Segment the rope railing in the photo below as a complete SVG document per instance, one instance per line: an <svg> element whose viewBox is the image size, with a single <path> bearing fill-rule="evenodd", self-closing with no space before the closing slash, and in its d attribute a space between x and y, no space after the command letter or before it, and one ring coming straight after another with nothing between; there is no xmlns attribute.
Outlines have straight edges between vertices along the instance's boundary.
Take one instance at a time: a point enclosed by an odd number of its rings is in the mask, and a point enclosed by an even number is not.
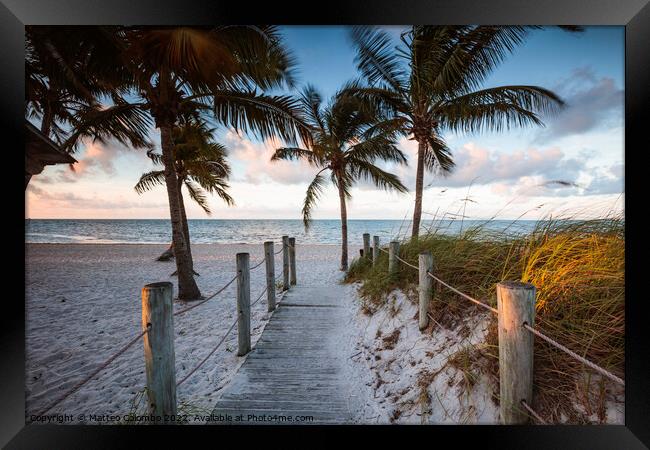
<svg viewBox="0 0 650 450"><path fill-rule="evenodd" d="M90 374L80 381L46 408L40 411L36 416L43 416L53 408L62 402L92 379L115 360L124 353L149 331L150 327L144 330L136 336L119 350L110 357Z"/></svg>
<svg viewBox="0 0 650 450"><path fill-rule="evenodd" d="M263 257L261 261L260 261L255 265L249 268L250 271L254 270L259 267L263 264L265 263L265 259Z"/></svg>
<svg viewBox="0 0 650 450"><path fill-rule="evenodd" d="M218 342L214 348L208 353L204 359L179 381L176 385L177 387L181 385L195 373L218 349L225 341L227 337L232 331L237 324L237 318L235 320L223 336ZM265 287L258 297L250 306L252 307L262 299L263 295L267 292L267 288ZM286 291L282 293L278 304L280 303Z"/></svg>
<svg viewBox="0 0 650 450"><path fill-rule="evenodd" d="M416 270L419 270L419 267L416 266L411 264L398 256L399 255L395 255L395 258L404 264Z"/></svg>
<svg viewBox="0 0 650 450"><path fill-rule="evenodd" d="M283 288L280 297L281 301L291 284L295 284L295 245L287 246L287 240L295 244L295 239L284 236L281 248L277 251L272 250L274 242L268 241L264 243L264 258L260 261L253 265L249 264L250 256L247 252L237 253L236 258L236 266L237 274L225 285L209 297L196 304L177 312L173 316L180 315L206 302L224 290L237 280L238 286L236 297L237 303L237 312L235 320L229 326L223 335L203 358L177 382L172 381L175 377L169 358L173 353L173 339L166 342L164 346L156 348L154 353L161 357L147 359L147 391L150 398L150 413L155 415L172 416L176 415L176 389L185 383L222 347L233 330L238 326L238 356L243 356L251 351L251 332L250 328L251 308L261 301L265 294L268 294L268 312L272 313L277 307L275 292L275 286L280 278L284 278ZM266 263L266 285L255 300L250 303L250 273ZM275 256L283 252L282 274L275 278ZM168 285L164 294L167 302L171 303L171 285ZM155 308L160 306L152 305L148 308ZM292 283L286 282L290 276ZM166 326L173 326L170 321ZM150 377L150 373L158 375Z"/></svg>
<svg viewBox="0 0 650 450"><path fill-rule="evenodd" d="M244 266L240 269L240 255L248 259L247 254L238 254L238 273L223 286L211 295L193 305L170 314L164 311L170 311L173 303L172 294L173 285L168 282L146 285L142 292L143 304L143 318L146 317L154 323L148 323L146 328L101 364L87 376L36 415L42 416L76 392L135 344L141 338L151 330L166 329L173 327L172 317L181 315L205 303L220 294L238 279L242 270L251 271L266 263L266 257L251 267ZM173 354L173 331L165 333L161 341L159 336L154 344L151 340L145 342L145 362L147 366L147 393L157 398L155 402L150 396L150 413L165 416L174 416L176 409L176 393L169 390L169 385L163 380L170 380L174 375L174 364L168 364L168 357ZM238 323L238 317L208 354L189 372L177 383L169 383L173 386L178 387L188 380L220 347ZM285 282L279 300L275 303L275 295L269 295L269 312L274 311L290 287ZM287 265L283 267L283 274L276 278L273 274L273 263L269 269L267 265L267 276L273 276L273 285L287 275ZM250 314L250 308L258 303L268 291L270 280L267 285L252 304L248 305L246 314ZM295 285L295 252L289 254L292 282ZM241 297L238 289L238 306L240 301L248 302L248 297ZM283 246L273 256L283 252L287 247ZM248 347L241 356L250 350L250 338ZM289 245L289 249L295 249L295 245ZM153 378L149 377L150 373L156 374ZM250 336L250 329L245 332ZM154 383L154 389L149 385ZM173 398L173 402L166 401ZM242 338L240 333L240 343Z"/></svg>
<svg viewBox="0 0 650 450"><path fill-rule="evenodd" d="M521 400L521 404L528 412L532 417L536 419L539 423L543 425L547 425L547 422L536 412L529 406L525 400Z"/></svg>
<svg viewBox="0 0 650 450"><path fill-rule="evenodd" d="M174 316L178 316L183 314L205 303L213 298L223 291L229 286L237 279L237 275L236 275L222 287L214 293L208 297L201 301L189 307L174 313Z"/></svg>
<svg viewBox="0 0 650 450"><path fill-rule="evenodd" d="M250 305L251 307L253 306L260 301L263 296L267 291L267 287L265 287L260 294L256 300Z"/></svg>
<svg viewBox="0 0 650 450"><path fill-rule="evenodd" d="M475 299L455 288L429 272L426 273L441 284L446 287L453 291L459 295L476 304L497 314L498 314L497 309L490 306L480 301ZM414 269L419 271L419 267L413 265L401 258L397 255L395 255L396 259L397 259L404 264ZM381 251L388 254L389 252L384 249L380 247L379 248Z"/></svg>
<svg viewBox="0 0 650 450"><path fill-rule="evenodd" d="M427 274L429 276L444 286L466 299L498 315L498 310L492 307L487 304L476 299L464 293L450 285L445 282L428 271Z"/></svg>
<svg viewBox="0 0 650 450"><path fill-rule="evenodd" d="M540 331L530 326L524 322L523 327L530 332L555 347L597 372L615 382L623 386L626 386L624 380L592 362L581 356L544 334Z"/></svg>
<svg viewBox="0 0 650 450"><path fill-rule="evenodd" d="M583 357L543 333L538 329L531 326L528 323L524 322L520 325L525 329L554 347L564 352L573 358L596 372L621 385L626 386L624 380L614 374ZM427 270L426 274L436 281L462 297L498 315L499 310L470 296L444 281ZM388 251L383 248L377 246L376 248L401 262L405 265L419 272L420 268L399 257L396 250L391 247L391 251ZM521 404L537 421L543 424L547 423L522 399ZM428 317L432 318L428 313Z"/></svg>
<svg viewBox="0 0 650 450"><path fill-rule="evenodd" d="M235 275L229 282L213 294L197 303L191 306L179 311L175 312L173 316L178 316L183 314L205 303L213 298L222 292L236 280L237 276ZM262 260L253 266L249 269L250 271L254 270L266 262L264 257ZM281 251L273 253L276 255L282 251L282 249L279 250Z"/></svg>
<svg viewBox="0 0 650 450"><path fill-rule="evenodd" d="M237 318L216 345L200 363L193 369L182 379L176 384L177 387L181 385L195 373L218 349L227 337L237 324Z"/></svg>

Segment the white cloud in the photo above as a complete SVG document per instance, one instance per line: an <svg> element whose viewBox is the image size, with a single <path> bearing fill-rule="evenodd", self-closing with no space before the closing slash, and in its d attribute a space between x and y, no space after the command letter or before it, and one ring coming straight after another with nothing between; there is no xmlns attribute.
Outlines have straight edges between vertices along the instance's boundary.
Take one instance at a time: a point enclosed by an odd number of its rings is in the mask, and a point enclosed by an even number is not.
<svg viewBox="0 0 650 450"><path fill-rule="evenodd" d="M110 141L104 144L98 141L93 141L87 138L83 143L82 151L74 157L79 161L71 166L58 167L58 172L57 181L71 183L76 182L83 177L102 175L113 176L117 173L115 165L115 161L124 153L132 153L136 151L128 148L115 141Z"/></svg>
<svg viewBox="0 0 650 450"><path fill-rule="evenodd" d="M101 209L109 210L141 208L158 208L167 206L167 202L153 202L145 200L136 201L128 199L121 195L119 195L109 200L104 196L98 195L94 192L92 196L80 195L70 191L51 191L44 189L33 183L29 183L27 190L28 198L30 202L37 201L46 203L50 206L61 208L88 209L96 210Z"/></svg>
<svg viewBox="0 0 650 450"><path fill-rule="evenodd" d="M536 142L543 142L550 139L585 133L596 128L608 127L620 127L623 123L623 112L624 90L616 85L615 81L609 77L598 78L590 67L582 67L574 70L570 76L559 83L553 90L559 94L566 102L566 107L555 117L544 118L547 127L540 131L536 138Z"/></svg>
<svg viewBox="0 0 650 450"><path fill-rule="evenodd" d="M316 168L310 166L304 160L296 161L277 161L271 162L271 158L275 150L283 145L279 142L274 140L268 140L261 144L257 144L237 134L233 131L227 131L224 136L224 143L230 151L229 159L234 166L241 165L242 171L233 170L234 174L233 179L237 181L245 181L255 185L271 181L283 184L304 184L309 183L317 172Z"/></svg>
<svg viewBox="0 0 650 450"><path fill-rule="evenodd" d="M544 149L530 148L509 153L502 152L479 146L472 142L468 142L452 153L456 165L452 173L445 177L428 174L426 186L448 188L490 184L494 185L493 192L506 192L505 186L515 184L522 178L535 176L540 177L541 182L552 180L563 180L574 183L582 170L586 170L586 162L571 158L567 158L563 151L557 147L553 147ZM415 146L408 141L404 141L400 143L409 155L410 167L397 167L396 172L409 188L413 189L415 182Z"/></svg>

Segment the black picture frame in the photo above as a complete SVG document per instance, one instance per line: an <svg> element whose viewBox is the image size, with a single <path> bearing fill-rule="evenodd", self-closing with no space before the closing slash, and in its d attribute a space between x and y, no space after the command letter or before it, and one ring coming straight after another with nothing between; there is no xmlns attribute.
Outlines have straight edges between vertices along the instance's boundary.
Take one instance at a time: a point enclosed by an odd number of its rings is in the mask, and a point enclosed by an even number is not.
<svg viewBox="0 0 650 450"><path fill-rule="evenodd" d="M319 443L333 438L340 431L367 431L381 439L385 433L415 433L428 445L441 445L447 439L457 442L473 441L484 448L513 448L632 449L650 446L650 388L646 387L650 372L647 303L643 279L647 232L643 214L646 208L644 172L648 170L642 159L648 145L644 128L648 128L650 92L650 5L647 0L496 0L488 2L478 0L406 1L376 0L372 2L329 0L320 4L305 2L228 2L217 0L180 1L176 0L66 0L1 0L0 17L2 38L0 47L1 119L4 142L3 201L7 210L3 215L5 275L2 297L0 346L2 353L0 396L3 405L0 429L0 443L8 448L121 448L135 446L134 437L147 438L147 445L162 439L168 448L175 442L196 445L202 441L212 445L226 445L226 436L247 441L252 437L265 437L271 433L283 435L283 439L298 436L304 445L315 442L313 432L320 431ZM20 263L25 258L25 247L18 237L24 234L24 208L23 175L15 166L22 160L18 149L23 148L24 95L24 25L97 25L134 23L153 25L235 23L312 24L510 24L565 25L624 25L626 30L625 123L625 175L626 257L626 394L624 426L500 426L372 427L304 428L277 427L109 427L53 425L24 425L25 310L20 298L24 296L24 271ZM412 437L403 436L402 444L415 443Z"/></svg>

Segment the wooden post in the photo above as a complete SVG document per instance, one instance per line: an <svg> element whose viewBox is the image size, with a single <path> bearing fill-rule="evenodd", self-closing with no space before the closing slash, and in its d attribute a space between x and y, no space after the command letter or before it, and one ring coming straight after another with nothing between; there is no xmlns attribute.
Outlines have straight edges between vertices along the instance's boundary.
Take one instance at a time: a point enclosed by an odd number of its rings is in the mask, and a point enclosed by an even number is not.
<svg viewBox="0 0 650 450"><path fill-rule="evenodd" d="M237 306L238 328L238 351L237 356L242 356L248 353L251 349L250 324L250 274L249 253L236 253L237 273Z"/></svg>
<svg viewBox="0 0 650 450"><path fill-rule="evenodd" d="M369 233L364 233L363 236L363 256L367 258L370 258L370 237Z"/></svg>
<svg viewBox="0 0 650 450"><path fill-rule="evenodd" d="M360 257L364 257L363 256L364 252L363 254L363 249L359 249Z"/></svg>
<svg viewBox="0 0 650 450"><path fill-rule="evenodd" d="M373 236L373 265L375 265L376 264L379 257L379 253L380 251L379 247L380 243L379 238L378 236Z"/></svg>
<svg viewBox="0 0 650 450"><path fill-rule="evenodd" d="M169 282L159 282L145 285L142 290L142 327L149 330L143 337L149 413L156 417L156 421L174 422L177 411L174 340L173 311L173 284Z"/></svg>
<svg viewBox="0 0 650 450"><path fill-rule="evenodd" d="M428 311L432 293L432 278L427 274L433 270L433 257L431 252L427 251L419 254L419 284L418 288L419 292L419 329L424 330L428 325Z"/></svg>
<svg viewBox="0 0 650 450"><path fill-rule="evenodd" d="M274 311L276 304L275 276L274 255L274 241L268 241L264 243L265 258L266 276L267 296L268 312Z"/></svg>
<svg viewBox="0 0 650 450"><path fill-rule="evenodd" d="M517 282L502 282L497 284L498 324L499 358L500 392L500 412L502 424L522 424L528 422L528 414L521 405L521 401L525 400L528 404L532 404L533 384L533 352L534 336L524 328L523 324L534 325L536 289L532 284Z"/></svg>
<svg viewBox="0 0 650 450"><path fill-rule="evenodd" d="M289 237L289 249L290 271L290 285L296 285L296 271L295 248L295 244L296 242L295 237Z"/></svg>
<svg viewBox="0 0 650 450"><path fill-rule="evenodd" d="M288 246L289 238L288 236L282 236L282 247L283 253L282 251L283 259L283 290L289 290L289 254L288 250L289 250Z"/></svg>
<svg viewBox="0 0 650 450"><path fill-rule="evenodd" d="M389 274L393 274L397 272L399 268L397 257L399 254L399 241L391 241L389 244Z"/></svg>

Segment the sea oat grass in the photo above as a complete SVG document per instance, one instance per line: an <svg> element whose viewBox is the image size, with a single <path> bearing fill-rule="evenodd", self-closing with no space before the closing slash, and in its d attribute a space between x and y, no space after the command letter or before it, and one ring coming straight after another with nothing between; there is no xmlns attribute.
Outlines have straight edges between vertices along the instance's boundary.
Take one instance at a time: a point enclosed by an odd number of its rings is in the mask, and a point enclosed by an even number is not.
<svg viewBox="0 0 650 450"><path fill-rule="evenodd" d="M586 221L564 220L542 220L535 230L527 235L488 232L483 225L471 228L458 235L450 236L431 231L415 240L401 243L399 257L417 267L419 253L428 249L434 256L434 273L446 282L472 297L496 307L496 283L505 280L519 280L531 283L537 287L536 326L549 336L590 360L623 378L624 362L624 220L619 217L608 217L603 219ZM535 343L534 407L550 422L595 423L606 421L604 404L607 397L622 391L616 385L589 370L568 355L536 338ZM399 271L391 277L387 272L388 258L383 251L375 267L369 261L354 260L345 281L361 281L360 296L376 308L387 302L387 295L395 288L401 289L415 302L418 272L400 263ZM465 315L484 311L438 283L434 283L434 295L429 312L436 326L457 329ZM498 376L498 347L495 317L485 343L480 347L485 357L480 359L486 373Z"/></svg>

